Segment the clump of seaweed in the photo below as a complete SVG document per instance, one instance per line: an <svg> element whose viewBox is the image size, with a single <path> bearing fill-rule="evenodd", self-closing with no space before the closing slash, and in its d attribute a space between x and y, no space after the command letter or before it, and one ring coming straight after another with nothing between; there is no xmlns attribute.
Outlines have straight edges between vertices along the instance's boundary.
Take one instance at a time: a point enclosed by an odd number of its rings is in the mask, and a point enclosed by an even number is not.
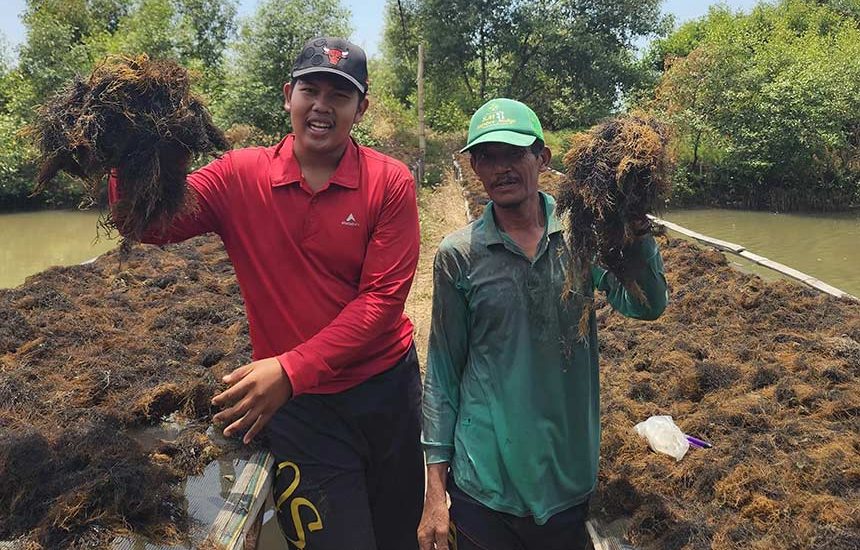
<svg viewBox="0 0 860 550"><path fill-rule="evenodd" d="M670 190L670 156L668 152L668 131L666 126L651 116L643 113L635 113L607 120L573 137L570 150L565 156L566 178L559 187L558 205L561 218L566 224L565 236L571 255L567 284L569 290L590 285L590 266L594 262L610 270L636 298L644 303L645 297L635 281L625 257L627 246L636 238L633 224L656 210ZM584 307L579 334L587 334L588 322L593 307Z"/></svg>
<svg viewBox="0 0 860 550"><path fill-rule="evenodd" d="M186 192L185 176L193 156L228 149L229 144L222 131L216 127L201 99L191 92L192 80L187 70L173 61L151 59L144 54L136 57L110 56L94 69L88 79L76 78L52 99L40 107L36 123L27 130L41 154L35 191L44 190L61 170L80 179L89 197L95 202L101 194L108 175L114 170L117 177L120 200L115 206L115 218L104 220L103 225L108 229L116 228L127 239L138 242L145 230L153 224L167 224L174 215L194 208L192 196Z"/></svg>

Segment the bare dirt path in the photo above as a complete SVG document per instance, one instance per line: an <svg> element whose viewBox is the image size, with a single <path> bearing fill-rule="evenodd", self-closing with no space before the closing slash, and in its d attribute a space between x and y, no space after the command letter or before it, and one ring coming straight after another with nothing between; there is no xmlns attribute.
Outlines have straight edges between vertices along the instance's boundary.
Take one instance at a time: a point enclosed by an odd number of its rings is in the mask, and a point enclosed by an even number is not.
<svg viewBox="0 0 860 550"><path fill-rule="evenodd" d="M445 235L467 224L465 201L459 184L455 182L452 173L447 173L440 186L432 189L423 188L419 190L419 209L421 229L421 248L419 262L412 288L406 304L406 311L415 326L415 340L423 371L431 319L434 255L439 244Z"/></svg>

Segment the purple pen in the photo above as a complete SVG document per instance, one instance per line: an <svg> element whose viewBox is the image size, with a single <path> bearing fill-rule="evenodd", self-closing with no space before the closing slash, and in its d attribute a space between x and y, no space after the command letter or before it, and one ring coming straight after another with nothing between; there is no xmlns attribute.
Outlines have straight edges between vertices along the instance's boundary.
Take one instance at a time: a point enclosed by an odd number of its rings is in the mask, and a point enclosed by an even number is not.
<svg viewBox="0 0 860 550"><path fill-rule="evenodd" d="M685 434L685 438L693 445L700 448L711 448L712 444L689 435Z"/></svg>

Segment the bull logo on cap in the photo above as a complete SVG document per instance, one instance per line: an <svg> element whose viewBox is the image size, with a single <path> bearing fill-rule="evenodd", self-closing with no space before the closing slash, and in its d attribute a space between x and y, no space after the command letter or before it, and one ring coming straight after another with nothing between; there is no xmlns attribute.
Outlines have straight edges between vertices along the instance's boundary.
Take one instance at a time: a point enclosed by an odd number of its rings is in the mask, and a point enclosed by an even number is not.
<svg viewBox="0 0 860 550"><path fill-rule="evenodd" d="M341 59L346 59L349 55L349 51L347 50L334 49L323 46L323 52L329 57L329 62L333 65L337 65Z"/></svg>

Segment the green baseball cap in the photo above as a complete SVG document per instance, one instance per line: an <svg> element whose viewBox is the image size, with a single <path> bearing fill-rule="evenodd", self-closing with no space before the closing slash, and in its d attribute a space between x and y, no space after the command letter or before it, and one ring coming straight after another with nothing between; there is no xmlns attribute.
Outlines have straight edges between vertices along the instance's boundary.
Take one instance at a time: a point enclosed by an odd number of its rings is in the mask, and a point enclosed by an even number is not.
<svg viewBox="0 0 860 550"><path fill-rule="evenodd" d="M517 146L526 147L531 145L538 139L545 141L540 121L531 108L521 102L505 98L497 98L489 101L477 110L471 119L466 146L460 152L464 152L478 144L489 142L505 143Z"/></svg>

